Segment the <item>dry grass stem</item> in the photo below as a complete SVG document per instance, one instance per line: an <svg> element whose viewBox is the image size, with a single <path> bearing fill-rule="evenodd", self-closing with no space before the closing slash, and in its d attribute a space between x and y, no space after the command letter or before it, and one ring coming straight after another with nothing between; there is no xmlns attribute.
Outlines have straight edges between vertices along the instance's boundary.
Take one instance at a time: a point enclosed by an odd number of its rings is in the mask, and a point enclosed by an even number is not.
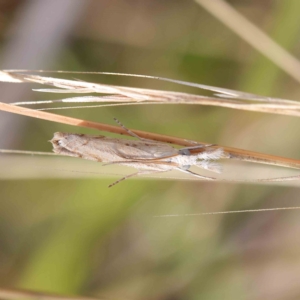
<svg viewBox="0 0 300 300"><path fill-rule="evenodd" d="M225 211L219 211L202 213L182 214L169 214L153 216L156 218L175 217L187 217L198 216L215 215L232 214L243 213L247 212L248 213L267 212L273 211L292 210L296 210L300 209L300 207L275 207L277 208L253 209L245 210Z"/></svg>
<svg viewBox="0 0 300 300"><path fill-rule="evenodd" d="M121 127L74 118L59 115L50 113L12 105L0 102L0 110L27 116L64 124L94 129L119 134L129 135L128 132ZM230 158L244 161L274 165L295 168L300 168L300 160L265 154L257 152L234 148L221 146L211 146L217 148L221 147L228 153ZM161 142L169 143L187 147L197 144L207 145L209 143L191 141L181 138L174 137L131 129L132 133L133 132L142 138L154 140ZM199 150L195 149L191 153L195 153Z"/></svg>
<svg viewBox="0 0 300 300"><path fill-rule="evenodd" d="M225 1L221 0L195 0L195 2L199 4L227 26L241 38L250 44L251 46L264 55L293 78L299 82L300 82L300 63L298 59L292 55L251 22L249 21L229 4Z"/></svg>
<svg viewBox="0 0 300 300"><path fill-rule="evenodd" d="M103 103L112 102L125 105L134 104L176 104L203 105L216 106L235 109L276 114L296 116L300 116L300 103L296 101L268 97L222 88L159 77L155 77L143 75L114 73L98 72L93 74L115 75L122 76L130 76L160 80L207 90L214 92L216 97L211 97L184 93L168 91L117 86L79 81L32 75L23 74L24 70L15 71L14 70L0 72L0 81L7 82L32 82L54 86L60 89L41 89L35 90L40 92L63 93L94 93L111 94L103 96L91 96L71 97L63 99L50 101L45 101L44 104L51 103L78 103L76 102L84 103L99 102ZM44 103L41 101L22 102L12 103L15 105L30 105ZM71 73L80 73L89 74L94 72L68 72ZM34 71L38 73L43 71ZM246 100L251 103L245 103ZM57 73L63 73L58 71Z"/></svg>
<svg viewBox="0 0 300 300"><path fill-rule="evenodd" d="M164 78L130 74L98 73L96 74L121 75L157 79L204 89L216 92L219 97L231 99L224 99L200 96L182 93L145 89L114 86L71 80L32 75L22 74L25 70L13 71L0 71L0 81L20 83L21 82L32 82L55 86L60 89L44 89L43 91L50 92L105 93L112 94L103 98L104 101L122 101L138 103L150 100L152 102L174 104L203 104L221 106L273 113L293 115L300 115L300 104L296 101L267 97L221 88L186 82ZM17 106L0 102L0 110L59 123L82 127L90 128L113 133L129 135L128 132L121 127L74 118L64 116ZM211 146L217 148L222 147L230 159L234 159L258 163L294 168L300 168L300 160L292 159L240 149L222 146ZM137 130L130 130L142 138L188 147L197 144L206 145L209 143L191 141L181 138L174 137ZM247 101L252 101L263 102L258 104L244 104L238 103L240 98ZM198 153L199 149L191 150L192 154ZM79 101L80 96L69 101ZM93 97L84 99L90 102ZM100 97L95 97L98 102ZM61 70L56 73L64 73Z"/></svg>

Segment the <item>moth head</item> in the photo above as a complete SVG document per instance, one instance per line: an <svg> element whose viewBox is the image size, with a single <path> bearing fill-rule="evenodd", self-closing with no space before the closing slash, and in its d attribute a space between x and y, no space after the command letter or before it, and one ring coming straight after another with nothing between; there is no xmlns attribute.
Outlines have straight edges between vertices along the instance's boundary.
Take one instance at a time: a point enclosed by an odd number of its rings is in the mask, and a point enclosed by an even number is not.
<svg viewBox="0 0 300 300"><path fill-rule="evenodd" d="M48 142L51 142L53 146L53 152L59 154L61 154L70 155L70 151L66 148L67 137L71 134L66 133L56 132L55 134L54 132L54 137Z"/></svg>

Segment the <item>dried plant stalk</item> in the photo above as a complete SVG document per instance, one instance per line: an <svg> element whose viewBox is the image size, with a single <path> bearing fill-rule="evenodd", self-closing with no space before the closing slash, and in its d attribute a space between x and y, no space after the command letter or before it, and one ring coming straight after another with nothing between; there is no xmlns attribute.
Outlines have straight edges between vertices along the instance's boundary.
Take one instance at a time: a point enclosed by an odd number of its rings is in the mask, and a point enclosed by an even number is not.
<svg viewBox="0 0 300 300"><path fill-rule="evenodd" d="M221 88L186 82L164 78L130 74L95 73L99 74L120 75L142 77L162 80L200 88L217 92L218 96L226 99L206 97L181 93L154 90L133 88L114 86L71 80L32 75L22 74L26 70L0 71L0 81L21 83L19 82L33 82L55 86L60 89L42 90L49 92L68 92L87 93L94 92L111 94L110 99L138 102L149 101L156 101L159 103L164 103L205 104L223 106L222 104L230 105L234 108L239 108L250 110L293 115L300 115L300 104L296 101L274 98L265 97L257 95ZM73 118L3 103L0 102L0 110L42 119L59 123L95 129L112 133L130 135L127 131L120 127L116 126ZM217 149L221 147L226 154L226 158L293 168L300 169L300 160L265 154L257 152L216 145L210 147ZM158 134L137 130L130 130L135 134L144 139L179 145L185 147L191 147L197 145L207 146L207 143L191 141L181 138ZM243 101L253 101L260 102L263 104L245 104L237 103L235 99L243 99ZM201 149L196 147L190 151L193 156L202 151ZM82 73L93 73L91 72L79 72ZM64 73L59 71L56 73Z"/></svg>
<svg viewBox="0 0 300 300"><path fill-rule="evenodd" d="M277 98L265 97L253 94L227 89L165 78L131 74L127 74L98 72L93 74L117 75L122 76L130 76L160 80L216 92L215 97L211 97L175 92L118 86L109 85L48 77L33 75L28 75L11 70L9 71L0 71L0 81L7 82L32 82L54 86L60 89L42 89L36 90L41 92L62 93L99 93L110 94L110 96L99 97L91 96L87 96L75 97L61 100L61 102L80 102L93 102L111 102L141 104L150 103L169 104L204 105L217 106L235 109L276 114L296 116L300 116L300 102ZM19 102L18 105L32 104L32 102ZM89 74L93 72L80 72L79 73ZM73 74L79 72L69 72Z"/></svg>
<svg viewBox="0 0 300 300"><path fill-rule="evenodd" d="M129 133L121 127L79 119L59 115L41 111L37 111L32 109L15 106L0 102L0 110L27 116L64 124L94 129L119 134L129 135ZM211 148L217 148L222 147L225 153L229 154L229 158L251 162L267 164L300 169L300 160L271 155L252 151L222 146L211 146ZM132 132L143 138L161 142L175 144L186 147L195 146L195 143L201 145L208 145L208 143L200 142L192 142L185 139L158 134L137 130L130 129ZM190 153L197 153L198 149L193 149Z"/></svg>

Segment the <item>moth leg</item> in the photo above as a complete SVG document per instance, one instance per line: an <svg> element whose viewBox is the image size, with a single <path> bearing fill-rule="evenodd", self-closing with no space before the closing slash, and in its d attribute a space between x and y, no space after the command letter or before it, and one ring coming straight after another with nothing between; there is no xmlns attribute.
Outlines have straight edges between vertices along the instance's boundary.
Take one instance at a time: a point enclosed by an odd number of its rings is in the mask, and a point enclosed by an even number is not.
<svg viewBox="0 0 300 300"><path fill-rule="evenodd" d="M212 177L204 176L200 175L189 170L187 170L180 168L175 168L178 170L185 173L189 174L198 178L204 179L207 180L216 180L216 178Z"/></svg>
<svg viewBox="0 0 300 300"><path fill-rule="evenodd" d="M139 172L136 172L125 176L118 180L114 182L108 186L109 188L117 184L122 181L127 179L131 177L137 176L141 174L140 170Z"/></svg>
<svg viewBox="0 0 300 300"><path fill-rule="evenodd" d="M139 136L123 125L118 119L114 118L114 121L119 125L126 131L130 134L128 135L132 135L131 136L143 141L146 141L154 143L159 143L159 142L152 140L139 137Z"/></svg>
<svg viewBox="0 0 300 300"><path fill-rule="evenodd" d="M163 170L164 171L159 170L161 171L139 171L125 176L118 180L114 182L108 186L109 188L119 183L120 183L120 182L132 177L141 175L146 174L150 174L155 173L166 172Z"/></svg>
<svg viewBox="0 0 300 300"><path fill-rule="evenodd" d="M119 125L133 137L138 138L140 140L144 140L144 139L140 137L129 129L122 124L118 119L114 118L114 121Z"/></svg>
<svg viewBox="0 0 300 300"><path fill-rule="evenodd" d="M115 164L121 164L138 163L137 161L133 160L129 161L115 161L104 163L103 162L102 166L107 166Z"/></svg>
<svg viewBox="0 0 300 300"><path fill-rule="evenodd" d="M115 161L109 162L102 164L102 166L106 166L116 164L129 164L133 163L134 164L141 163L141 160L133 159L135 160L121 161ZM143 163L148 164L155 164L168 165L170 166L171 164L167 162L161 161L154 161L151 159L147 160L143 160Z"/></svg>

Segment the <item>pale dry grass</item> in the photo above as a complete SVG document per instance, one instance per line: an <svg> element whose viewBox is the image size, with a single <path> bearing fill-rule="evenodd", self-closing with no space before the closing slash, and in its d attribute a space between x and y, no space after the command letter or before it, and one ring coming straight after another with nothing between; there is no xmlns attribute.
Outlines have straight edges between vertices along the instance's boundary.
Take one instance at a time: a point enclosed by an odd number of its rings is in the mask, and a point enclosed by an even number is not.
<svg viewBox="0 0 300 300"><path fill-rule="evenodd" d="M114 75L120 75L142 77L157 79L200 88L216 92L219 98L207 97L189 94L155 90L107 85L96 83L87 82L24 74L19 71L2 71L0 74L0 81L17 83L26 82L33 82L53 86L60 89L44 89L39 91L58 93L102 93L110 95L101 99L96 96L69 98L59 101L73 101L80 102L102 101L107 102L114 101L123 102L128 106L131 101L138 104L149 101L152 103L169 104L192 104L211 105L241 109L259 112L263 112L296 116L300 115L300 105L297 101L275 98L266 97L227 89L163 78L139 75L113 74ZM20 107L28 102L18 102L16 105L0 103L0 109L4 111L64 124L95 129L102 131L126 135L131 135L121 127L58 115L47 112ZM212 148L223 148L228 155L226 158L293 168L299 169L300 165L300 161L295 159L287 158L235 148L227 147L220 145L213 145ZM131 129L136 134L140 137L165 143L171 143L186 147L197 144L206 145L209 143L198 141L190 141L186 139ZM241 101L262 102L262 104L241 104ZM280 181L281 178L265 179L259 181ZM298 179L296 176L289 179ZM238 100L229 100L234 98ZM31 105L37 103L31 102ZM197 149L192 151L196 153Z"/></svg>

